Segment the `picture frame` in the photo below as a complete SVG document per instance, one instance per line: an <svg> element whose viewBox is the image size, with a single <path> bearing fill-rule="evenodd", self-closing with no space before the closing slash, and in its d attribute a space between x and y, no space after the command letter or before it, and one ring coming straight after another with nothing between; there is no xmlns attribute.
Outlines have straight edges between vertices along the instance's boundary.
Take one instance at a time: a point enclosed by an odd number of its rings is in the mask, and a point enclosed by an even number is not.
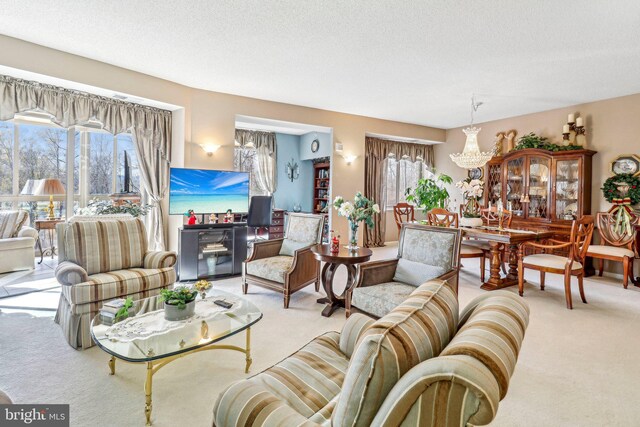
<svg viewBox="0 0 640 427"><path fill-rule="evenodd" d="M479 179L479 180L483 179L484 175L484 168L473 168L468 170L468 177L473 180L474 179Z"/></svg>
<svg viewBox="0 0 640 427"><path fill-rule="evenodd" d="M610 171L613 175L624 174L630 174L634 176L640 176L640 156L633 154L624 154L626 155L621 155L614 159L610 164Z"/></svg>

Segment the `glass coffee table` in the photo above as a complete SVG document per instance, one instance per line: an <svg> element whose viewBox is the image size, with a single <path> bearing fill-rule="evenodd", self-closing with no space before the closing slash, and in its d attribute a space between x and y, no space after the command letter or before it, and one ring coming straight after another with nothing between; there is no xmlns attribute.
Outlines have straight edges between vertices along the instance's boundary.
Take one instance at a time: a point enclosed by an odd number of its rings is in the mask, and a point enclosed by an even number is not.
<svg viewBox="0 0 640 427"><path fill-rule="evenodd" d="M262 314L258 308L247 300L231 294L215 290L203 300L198 297L194 317L180 321L168 321L164 319L163 303L159 295L134 302L135 315L112 326L102 325L99 313L93 320L91 326L92 338L101 349L111 355L109 362L110 374L114 376L116 359L132 363L145 363L147 368L145 387L146 404L145 411L147 425L151 425L152 397L152 377L160 368L177 359L198 352L208 350L233 350L245 354L245 373L248 373L252 361L250 353L250 327L262 318ZM246 330L246 348L231 345L219 344L219 341ZM221 299L233 304L232 308L226 309L212 302Z"/></svg>

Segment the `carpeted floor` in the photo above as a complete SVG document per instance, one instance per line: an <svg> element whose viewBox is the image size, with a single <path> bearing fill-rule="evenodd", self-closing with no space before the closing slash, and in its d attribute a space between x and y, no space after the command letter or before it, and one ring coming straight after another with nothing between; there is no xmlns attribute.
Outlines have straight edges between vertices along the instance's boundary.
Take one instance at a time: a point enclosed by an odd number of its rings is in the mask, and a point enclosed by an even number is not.
<svg viewBox="0 0 640 427"><path fill-rule="evenodd" d="M560 281L548 275L546 291L542 292L532 284L526 286L525 299L531 306L531 321L507 397L501 403L494 426L623 426L638 425L640 407L633 403L640 371L636 353L640 351L637 329L640 322L640 289L632 287L626 291L616 279L585 280L588 305L582 304L574 288L574 311L566 310ZM60 330L50 317L37 317L13 312L9 314L0 313L0 386L19 403L70 403L72 426L144 426L144 366L118 362L116 376L108 376L107 355L96 347L86 351L75 351L66 344ZM245 377L243 355L234 352L212 351L188 356L165 367L154 376L154 394L153 421L155 426L211 426L212 406L219 392L232 382ZM290 354L314 337L328 330L339 330L344 322L344 310L337 311L330 319L319 316L322 306L314 302L318 296L311 287L294 295L289 310L282 309L281 295L252 286L248 298L263 310L265 316L252 330L253 365L251 374L259 372ZM477 263L466 259L460 286L461 307L480 293ZM220 288L240 295L240 278L215 283ZM376 251L374 258L381 259L394 255L396 248L388 247ZM241 345L243 335L231 339ZM537 274L528 278L537 284Z"/></svg>

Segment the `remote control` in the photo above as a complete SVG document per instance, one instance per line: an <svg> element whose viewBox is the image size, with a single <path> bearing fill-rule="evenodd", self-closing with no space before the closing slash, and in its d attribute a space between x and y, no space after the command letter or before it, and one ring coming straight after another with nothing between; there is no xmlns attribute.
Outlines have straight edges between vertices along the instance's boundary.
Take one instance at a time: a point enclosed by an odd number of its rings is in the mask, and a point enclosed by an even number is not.
<svg viewBox="0 0 640 427"><path fill-rule="evenodd" d="M215 300L214 303L215 304L227 309L231 308L234 305L231 303L227 302L223 300Z"/></svg>

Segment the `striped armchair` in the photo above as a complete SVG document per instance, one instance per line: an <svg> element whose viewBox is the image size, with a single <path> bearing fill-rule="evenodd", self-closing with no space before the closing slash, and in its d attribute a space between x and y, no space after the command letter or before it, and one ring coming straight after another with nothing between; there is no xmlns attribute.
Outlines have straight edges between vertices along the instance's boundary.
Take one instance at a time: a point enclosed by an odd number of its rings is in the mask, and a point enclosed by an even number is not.
<svg viewBox="0 0 640 427"><path fill-rule="evenodd" d="M494 419L500 401L505 397L528 322L529 310L523 299L508 291L498 291L480 296L459 313L456 294L444 280L434 280L420 286L399 306L377 321L361 314L353 314L347 321L341 333L331 332L322 335L282 362L251 378L233 384L220 395L214 407L214 426L269 426L292 425L317 426L325 425L346 426L451 426L486 425Z"/></svg>
<svg viewBox="0 0 640 427"><path fill-rule="evenodd" d="M113 299L130 297L137 300L156 295L163 289L174 283L176 279L175 264L177 258L175 252L155 251L147 251L147 238L144 225L140 219L128 220L90 221L67 223L57 228L60 251L56 277L62 288L58 309L54 321L61 325L68 342L72 347L86 349L94 345L90 335L90 323L105 302Z"/></svg>

